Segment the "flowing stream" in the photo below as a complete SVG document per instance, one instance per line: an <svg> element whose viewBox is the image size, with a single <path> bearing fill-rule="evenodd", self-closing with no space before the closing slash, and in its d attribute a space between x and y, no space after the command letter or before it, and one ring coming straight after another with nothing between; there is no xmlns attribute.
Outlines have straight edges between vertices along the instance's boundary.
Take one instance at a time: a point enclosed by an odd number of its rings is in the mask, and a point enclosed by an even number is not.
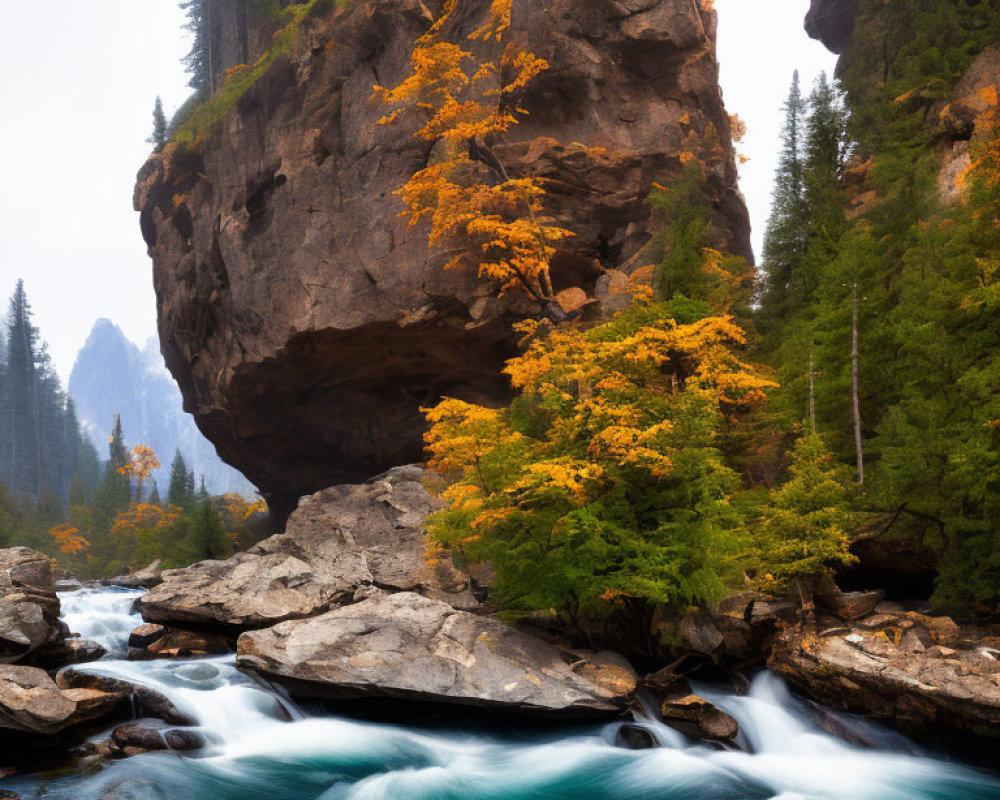
<svg viewBox="0 0 1000 800"><path fill-rule="evenodd" d="M232 656L183 660L127 661L122 657L128 632L142 621L129 611L138 591L84 589L62 595L64 616L72 630L109 648L108 657L77 669L117 676L154 687L197 721L210 746L192 756L165 752L146 754L64 774L16 776L0 782L0 787L30 798L77 800L542 800L972 800L1000 797L1000 783L995 776L929 757L900 736L869 726L866 731L879 747L863 749L834 738L814 725L805 707L772 675L761 674L743 698L701 687L700 691L739 720L743 750L720 751L691 741L663 725L647 723L663 747L632 752L612 746L617 723L543 728L500 729L419 728L305 713L235 670Z"/></svg>

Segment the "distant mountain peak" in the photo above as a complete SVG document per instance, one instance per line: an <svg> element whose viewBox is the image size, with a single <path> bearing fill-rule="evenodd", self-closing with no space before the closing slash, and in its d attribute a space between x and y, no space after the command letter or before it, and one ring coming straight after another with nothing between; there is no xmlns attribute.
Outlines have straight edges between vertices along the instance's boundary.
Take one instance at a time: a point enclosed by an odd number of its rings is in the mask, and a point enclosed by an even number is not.
<svg viewBox="0 0 1000 800"><path fill-rule="evenodd" d="M164 492L175 449L180 449L189 467L199 475L204 474L208 489L214 493L237 492L250 495L254 488L241 474L218 458L214 447L198 430L192 417L183 411L180 393L164 364L156 335L148 338L140 350L111 319L101 318L96 320L78 355L69 379L69 392L75 402L80 421L102 457L106 456L107 438L114 416L120 413L126 441L129 445L144 444L155 450L163 466L155 478Z"/></svg>

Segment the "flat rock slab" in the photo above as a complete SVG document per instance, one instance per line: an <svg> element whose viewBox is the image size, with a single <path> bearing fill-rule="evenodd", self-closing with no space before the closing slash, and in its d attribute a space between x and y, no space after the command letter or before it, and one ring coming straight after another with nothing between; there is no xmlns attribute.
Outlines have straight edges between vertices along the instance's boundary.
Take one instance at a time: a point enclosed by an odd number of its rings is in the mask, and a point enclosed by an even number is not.
<svg viewBox="0 0 1000 800"><path fill-rule="evenodd" d="M237 665L287 686L293 695L336 699L370 697L387 697L477 706L509 712L564 717L618 715L628 698L606 686L591 682L573 670L557 648L492 618L459 611L441 601L406 592L370 599L306 620L285 622L266 630L246 632L238 640Z"/></svg>
<svg viewBox="0 0 1000 800"><path fill-rule="evenodd" d="M270 537L247 551L224 561L204 561L184 569L164 571L162 583L140 598L140 611L147 621L170 624L207 626L229 631L265 627L286 620L315 616L355 597L355 592L390 591L414 591L449 600L450 604L473 608L476 604L463 578L447 565L429 566L424 557L423 520L439 506L422 485L423 469L414 466L397 468L365 484L334 486L304 499L289 521L285 533Z"/></svg>
<svg viewBox="0 0 1000 800"><path fill-rule="evenodd" d="M80 723L109 715L124 695L91 688L61 688L41 669L24 666L1 665L0 670L0 727L40 734L51 734Z"/></svg>
<svg viewBox="0 0 1000 800"><path fill-rule="evenodd" d="M948 730L1000 739L1000 653L960 637L960 628L948 617L930 617L913 613L873 615L852 625L821 630L789 628L778 637L769 663L772 669L809 696L826 705L864 714L897 726L910 735L946 735Z"/></svg>

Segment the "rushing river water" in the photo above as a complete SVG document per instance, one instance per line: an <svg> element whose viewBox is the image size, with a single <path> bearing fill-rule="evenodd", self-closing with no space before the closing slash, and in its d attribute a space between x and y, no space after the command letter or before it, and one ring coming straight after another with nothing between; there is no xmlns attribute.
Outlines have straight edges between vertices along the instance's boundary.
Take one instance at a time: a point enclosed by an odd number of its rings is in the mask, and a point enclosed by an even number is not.
<svg viewBox="0 0 1000 800"><path fill-rule="evenodd" d="M137 592L85 589L61 595L65 619L74 631L109 648L107 658L77 668L121 677L156 688L197 721L210 746L193 757L161 752L137 756L71 774L19 776L0 782L0 787L30 798L53 800L524 800L977 800L1000 798L1000 784L993 776L922 755L916 747L895 734L877 733L879 749L851 747L816 727L805 710L772 675L760 675L744 698L703 691L739 721L744 751L720 751L691 742L669 728L650 723L663 748L635 752L613 747L615 725L560 727L543 736L535 729L505 733L413 728L327 716L310 716L266 691L235 669L232 656L180 661L125 661L122 657L127 633L142 620L129 612Z"/></svg>

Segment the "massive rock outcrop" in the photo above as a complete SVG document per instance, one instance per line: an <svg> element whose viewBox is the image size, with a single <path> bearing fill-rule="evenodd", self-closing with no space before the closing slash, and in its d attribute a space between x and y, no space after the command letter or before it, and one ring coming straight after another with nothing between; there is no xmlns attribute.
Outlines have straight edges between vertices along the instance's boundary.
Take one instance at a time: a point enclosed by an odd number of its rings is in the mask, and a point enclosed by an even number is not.
<svg viewBox="0 0 1000 800"><path fill-rule="evenodd" d="M205 561L187 568L163 572L163 582L141 598L139 604L145 620L229 631L264 627L286 620L314 616L373 591L415 591L447 599L450 604L468 608L477 605L466 584L448 565L429 566L424 558L423 519L438 506L421 483L425 471L414 466L397 468L365 484L335 486L304 499L288 522L286 531L224 561Z"/></svg>
<svg viewBox="0 0 1000 800"><path fill-rule="evenodd" d="M278 511L290 508L298 497L336 483L359 480L421 456L421 406L444 394L482 402L500 401L509 391L499 369L516 347L508 322L533 309L515 298L499 300L472 274L441 269L453 253L428 249L425 228L407 228L395 190L429 161L432 147L411 136L417 124L377 125L386 110L370 100L374 83L392 86L405 76L414 40L426 31L441 2L386 0L377 4L317 2L303 21L291 53L279 56L208 134L152 158L140 171L135 200L153 264L162 352L189 409L222 456L260 486ZM556 223L575 232L552 260L554 288L592 289L605 270L640 267L640 252L652 237L651 207L645 202L653 182L671 184L694 154L705 166L706 192L713 210L713 244L749 257L747 212L737 189L729 122L720 94L715 56L715 13L696 0L517 0L509 36L551 65L517 100L531 115L493 148L512 175L548 178L547 210ZM219 30L220 68L256 61L267 37L240 20ZM464 0L449 37L461 42L482 20L490 0Z"/></svg>

